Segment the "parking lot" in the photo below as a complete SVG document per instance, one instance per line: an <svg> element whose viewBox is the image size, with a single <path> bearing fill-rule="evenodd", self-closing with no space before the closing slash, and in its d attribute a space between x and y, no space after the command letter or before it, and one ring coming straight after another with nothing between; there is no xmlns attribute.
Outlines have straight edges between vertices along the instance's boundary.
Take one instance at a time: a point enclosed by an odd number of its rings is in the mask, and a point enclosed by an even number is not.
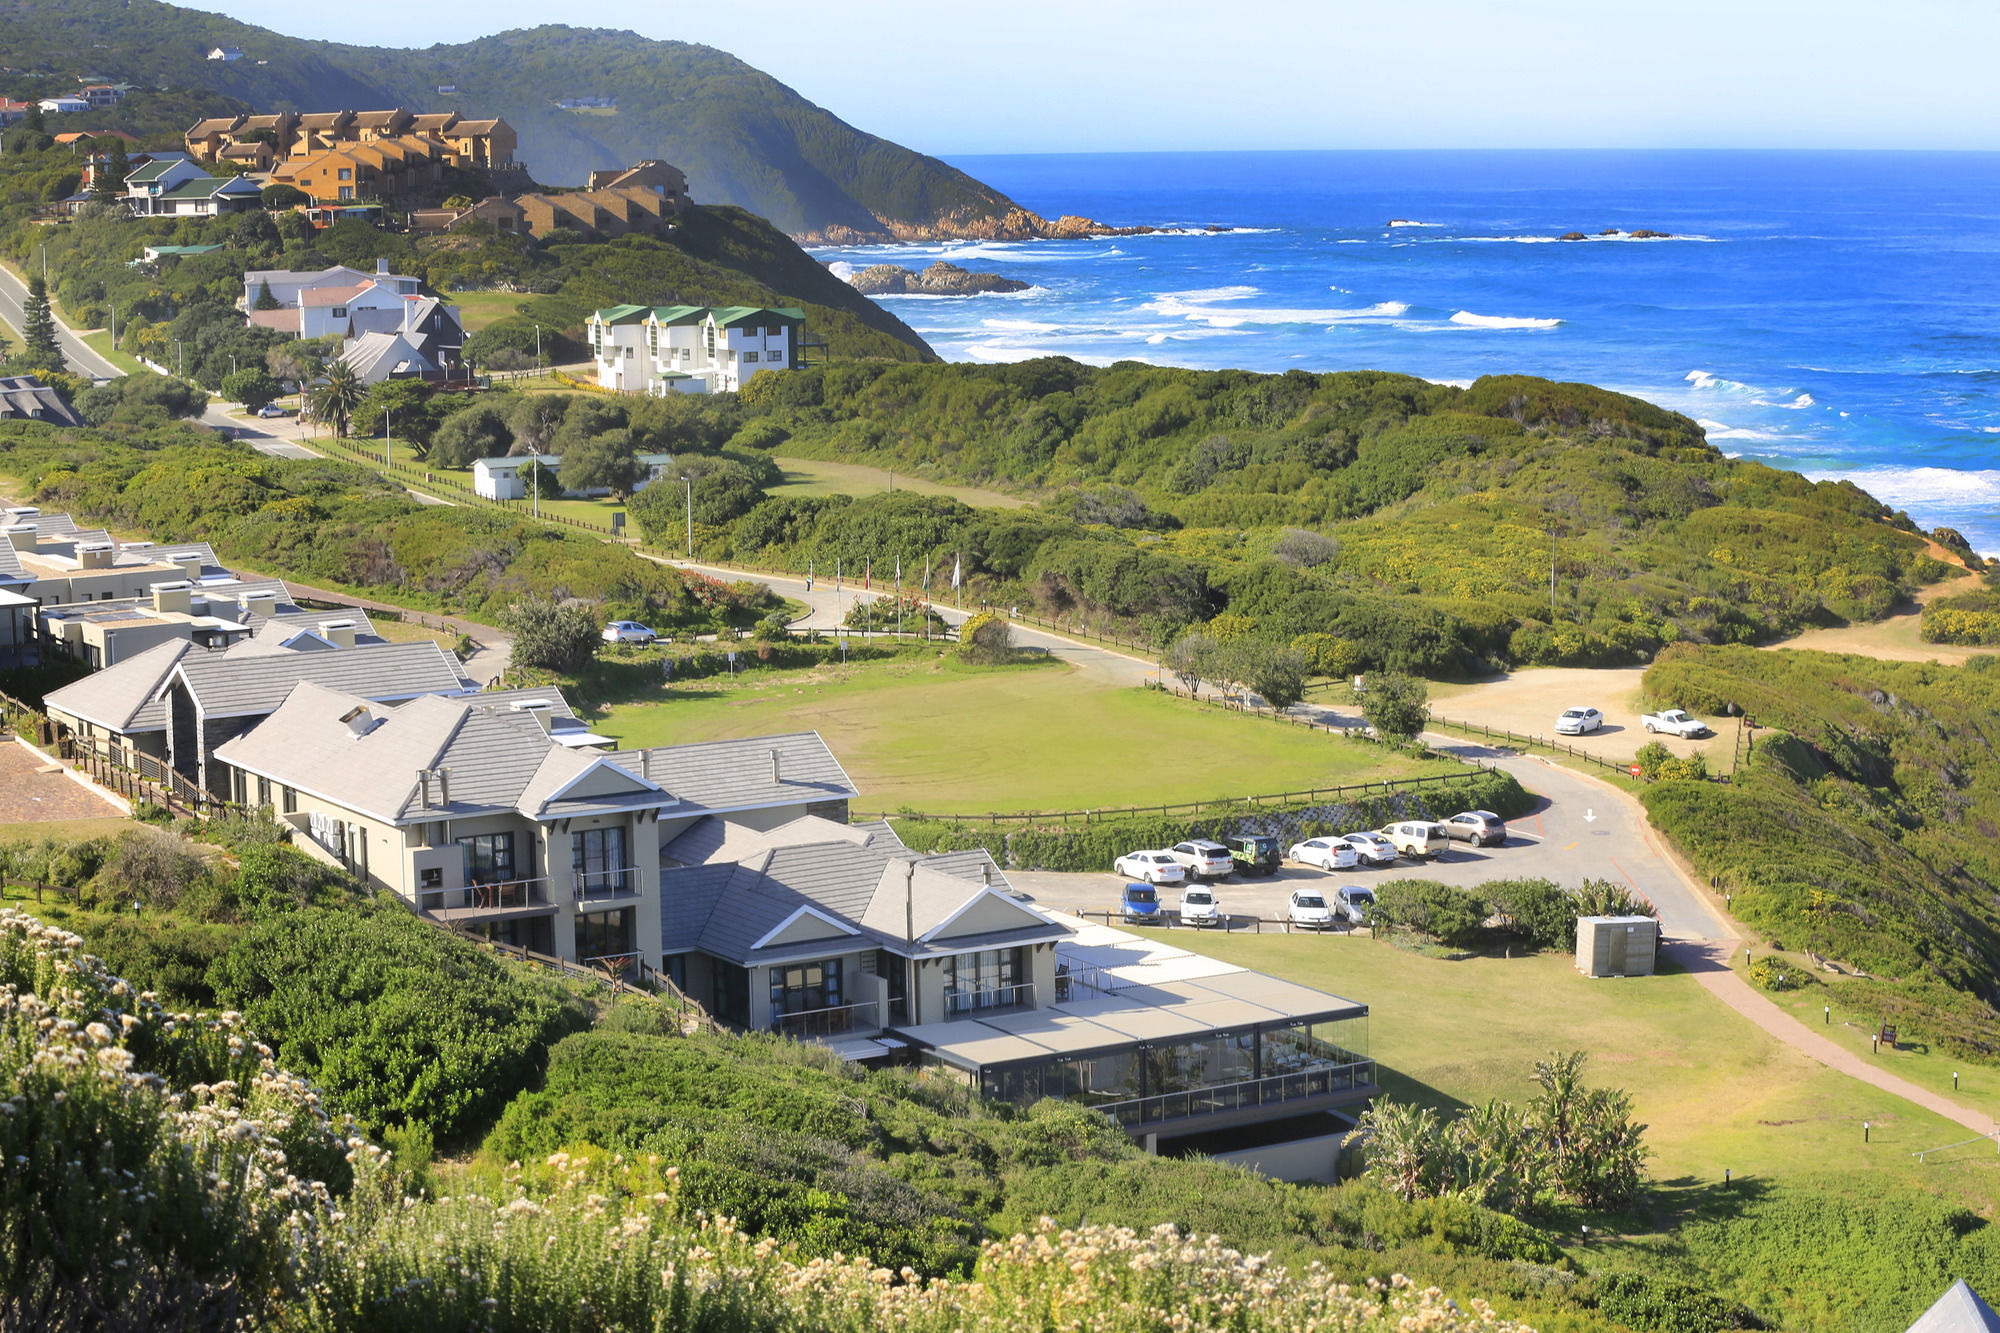
<svg viewBox="0 0 2000 1333"><path fill-rule="evenodd" d="M1736 739L1733 720L1710 716L1703 717L1714 733L1697 741L1645 733L1640 717L1649 708L1641 703L1642 667L1611 669L1537 668L1467 685L1433 685L1431 701L1433 716L1561 741L1607 761L1628 764L1641 746L1657 740L1677 755L1705 754L1712 769L1726 768ZM1598 707L1604 714L1604 725L1594 732L1557 738L1554 728L1558 715L1571 706Z"/></svg>

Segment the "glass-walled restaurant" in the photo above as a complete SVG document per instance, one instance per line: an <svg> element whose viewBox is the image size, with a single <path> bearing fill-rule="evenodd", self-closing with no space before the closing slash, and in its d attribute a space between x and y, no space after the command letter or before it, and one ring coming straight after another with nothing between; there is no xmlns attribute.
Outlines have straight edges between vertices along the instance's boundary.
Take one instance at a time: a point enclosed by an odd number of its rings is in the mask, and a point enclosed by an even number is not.
<svg viewBox="0 0 2000 1333"><path fill-rule="evenodd" d="M921 1064L950 1075L986 1097L1025 1106L1048 1096L1078 1102L1109 1114L1135 1135L1175 1135L1359 1105L1379 1092L1368 1044L1367 1006L1301 987L1285 986L1287 1003L1273 1004L1273 979L1246 973L1165 988L1140 986L1112 996L1019 1016L934 1025L902 1032L919 1042ZM1263 990L1258 1002L1216 996L1211 988L1234 988L1234 982ZM1318 1012L1299 1012L1304 999L1324 1005Z"/></svg>

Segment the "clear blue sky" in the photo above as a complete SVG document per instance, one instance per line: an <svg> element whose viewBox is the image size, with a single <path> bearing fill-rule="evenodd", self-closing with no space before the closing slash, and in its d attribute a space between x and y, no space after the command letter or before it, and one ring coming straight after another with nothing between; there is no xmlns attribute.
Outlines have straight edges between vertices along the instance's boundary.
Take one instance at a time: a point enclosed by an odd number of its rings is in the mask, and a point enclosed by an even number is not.
<svg viewBox="0 0 2000 1333"><path fill-rule="evenodd" d="M298 36L416 47L547 22L635 28L645 36L705 43L738 55L861 128L931 153L1350 147L1822 147L2000 148L2000 86L1989 66L2000 45L2000 5L1943 0L1417 0L1012 0L999 4L866 0L596 8L554 6L543 0L358 0L303 6L292 0L194 0L197 4Z"/></svg>

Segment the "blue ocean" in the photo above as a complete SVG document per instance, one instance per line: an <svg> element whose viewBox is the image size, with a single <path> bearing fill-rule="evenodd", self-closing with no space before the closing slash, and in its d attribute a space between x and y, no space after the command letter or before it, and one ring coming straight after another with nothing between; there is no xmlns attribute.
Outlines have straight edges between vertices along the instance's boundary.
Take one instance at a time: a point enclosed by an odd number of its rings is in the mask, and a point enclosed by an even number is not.
<svg viewBox="0 0 2000 1333"><path fill-rule="evenodd" d="M1697 417L1719 448L1819 477L1847 477L1926 524L1956 526L1984 553L2000 552L2000 153L1693 152L1331 152L974 156L951 162L1047 217L1074 212L1111 224L1160 226L1160 234L1094 240L848 247L816 251L829 264L923 266L939 259L1032 282L1030 291L1007 295L882 298L948 359L996 362L1056 353L1099 364L1124 359L1203 368L1385 369L1461 384L1487 373L1520 372L1614 387Z"/></svg>

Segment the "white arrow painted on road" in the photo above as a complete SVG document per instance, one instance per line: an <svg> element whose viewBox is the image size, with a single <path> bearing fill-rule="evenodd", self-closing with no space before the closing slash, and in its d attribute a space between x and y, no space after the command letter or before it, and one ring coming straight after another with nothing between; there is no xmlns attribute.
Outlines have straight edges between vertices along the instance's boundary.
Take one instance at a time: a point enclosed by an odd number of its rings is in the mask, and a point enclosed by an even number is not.
<svg viewBox="0 0 2000 1333"><path fill-rule="evenodd" d="M1587 822L1594 822L1596 817L1593 809L1587 809L1584 817Z"/></svg>

